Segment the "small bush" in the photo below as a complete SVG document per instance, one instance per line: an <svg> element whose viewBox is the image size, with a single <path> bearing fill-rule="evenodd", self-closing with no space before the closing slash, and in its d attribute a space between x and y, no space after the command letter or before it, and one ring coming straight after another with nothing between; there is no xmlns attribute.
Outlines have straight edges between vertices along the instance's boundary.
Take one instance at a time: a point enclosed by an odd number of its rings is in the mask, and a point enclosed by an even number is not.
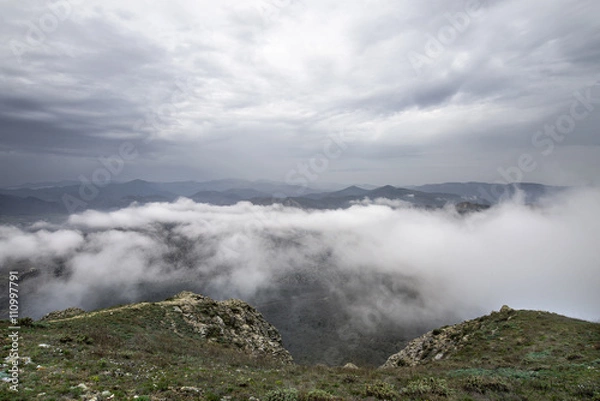
<svg viewBox="0 0 600 401"><path fill-rule="evenodd" d="M523 361L526 362L535 362L544 360L551 356L550 352L548 351L542 351L540 352L531 352L527 354L526 355Z"/></svg>
<svg viewBox="0 0 600 401"><path fill-rule="evenodd" d="M20 326L29 327L33 325L34 324L34 320L30 317L25 317L17 319L17 325Z"/></svg>
<svg viewBox="0 0 600 401"><path fill-rule="evenodd" d="M510 387L502 378L492 377L472 376L467 378L466 382L463 385L463 389L470 392L484 394L488 391L502 392L506 392L510 391Z"/></svg>
<svg viewBox="0 0 600 401"><path fill-rule="evenodd" d="M552 390L553 386L551 380L545 379L540 379L536 378L530 382L530 386L536 390L542 391L545 392Z"/></svg>
<svg viewBox="0 0 600 401"><path fill-rule="evenodd" d="M365 386L365 395L374 397L381 400L396 400L399 395L395 388L391 384L381 381L377 381L373 383L367 383Z"/></svg>
<svg viewBox="0 0 600 401"><path fill-rule="evenodd" d="M221 397L220 396L216 394L211 392L207 392L204 396L204 399L207 401L220 401L221 399Z"/></svg>
<svg viewBox="0 0 600 401"><path fill-rule="evenodd" d="M573 389L572 393L577 396L582 398L589 399L593 401L600 401L600 384L588 382L579 384Z"/></svg>
<svg viewBox="0 0 600 401"><path fill-rule="evenodd" d="M90 337L87 335L79 335L76 339L77 342L85 344L90 345L94 343L94 340Z"/></svg>
<svg viewBox="0 0 600 401"><path fill-rule="evenodd" d="M569 361L577 360L585 358L584 357L584 356L580 354L574 353L572 354L570 354L565 358Z"/></svg>
<svg viewBox="0 0 600 401"><path fill-rule="evenodd" d="M242 377L241 377L236 380L236 382L237 386L242 387L247 387L254 382L252 378Z"/></svg>
<svg viewBox="0 0 600 401"><path fill-rule="evenodd" d="M267 393L265 399L267 401L298 401L298 391L294 388L289 388L287 389L279 389L273 390Z"/></svg>
<svg viewBox="0 0 600 401"><path fill-rule="evenodd" d="M334 397L330 394L325 391L317 389L316 389L309 391L303 398L304 401L331 401Z"/></svg>
<svg viewBox="0 0 600 401"><path fill-rule="evenodd" d="M411 396L416 396L428 394L433 395L443 396L444 397L450 395L451 391L447 386L445 379L439 379L431 377L411 382L403 389L402 393Z"/></svg>
<svg viewBox="0 0 600 401"><path fill-rule="evenodd" d="M66 343L74 341L72 337L69 335L67 334L62 336L57 340L61 343Z"/></svg>
<svg viewBox="0 0 600 401"><path fill-rule="evenodd" d="M157 391L167 391L169 388L169 381L166 377L162 377L155 383Z"/></svg>

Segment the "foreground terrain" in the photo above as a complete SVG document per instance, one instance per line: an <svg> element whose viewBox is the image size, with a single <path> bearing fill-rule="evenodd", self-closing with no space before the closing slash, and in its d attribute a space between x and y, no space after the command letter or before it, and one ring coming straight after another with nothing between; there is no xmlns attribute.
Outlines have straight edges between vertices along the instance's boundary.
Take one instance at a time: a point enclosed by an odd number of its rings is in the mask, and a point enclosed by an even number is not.
<svg viewBox="0 0 600 401"><path fill-rule="evenodd" d="M600 324L581 321L545 312L513 310L505 307L499 312L457 325L436 329L411 342L405 350L390 357L383 368L303 366L293 364L288 352L282 347L279 333L253 308L241 301L216 301L191 293L182 293L163 302L135 304L88 313L76 309L52 314L39 321L20 319L19 360L21 368L17 393L9 390L10 383L1 383L0 400L244 400L292 401L301 400L526 400L600 400ZM11 340L4 334L2 338L3 377L7 379L10 362ZM10 322L4 320L0 326L3 333L9 333Z"/></svg>

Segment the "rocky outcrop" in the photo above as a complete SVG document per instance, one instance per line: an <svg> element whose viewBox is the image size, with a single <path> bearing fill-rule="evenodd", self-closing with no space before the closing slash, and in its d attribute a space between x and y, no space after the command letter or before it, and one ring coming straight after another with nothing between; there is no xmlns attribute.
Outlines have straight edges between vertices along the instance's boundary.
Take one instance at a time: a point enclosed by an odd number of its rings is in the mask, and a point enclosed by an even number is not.
<svg viewBox="0 0 600 401"><path fill-rule="evenodd" d="M265 357L286 364L292 363L292 355L282 346L282 339L277 329L268 322L264 318L258 311L245 302L235 299L216 301L208 297L190 292L184 291L164 301L151 303L145 302L90 312L86 312L78 308L70 308L63 311L51 312L42 319L47 321L61 320L83 319L106 314L112 316L146 308L153 308L161 317L162 324L177 335L181 336L198 335L208 342L238 349L248 354L258 357Z"/></svg>
<svg viewBox="0 0 600 401"><path fill-rule="evenodd" d="M480 329L486 317L468 321L462 323L433 330L409 342L406 347L399 352L389 357L382 368L386 368L406 366L416 366L429 362L443 359L448 357L468 343L471 339L472 335ZM501 319L510 320L511 316L516 312L508 306L503 306L499 312L492 312L491 317L498 317L494 315L501 315Z"/></svg>
<svg viewBox="0 0 600 401"><path fill-rule="evenodd" d="M292 363L292 358L290 354L283 346L281 336L275 327L265 320L263 316L254 308L241 300L233 299L217 302L208 297L190 292L183 292L170 299L157 303L167 309L167 315L171 320L171 327L176 332L190 328L208 341L214 343L232 345L254 356L266 357L286 363ZM187 328L180 325L182 320Z"/></svg>
<svg viewBox="0 0 600 401"><path fill-rule="evenodd" d="M416 366L430 360L438 360L457 350L461 343L468 341L468 335L463 336L461 328L454 326L433 330L409 342L406 347L399 352L389 357L382 367L386 368L390 367L407 366Z"/></svg>
<svg viewBox="0 0 600 401"><path fill-rule="evenodd" d="M68 318L80 315L86 312L84 310L80 308L73 307L64 310L56 311L51 312L44 316L41 320L55 320Z"/></svg>

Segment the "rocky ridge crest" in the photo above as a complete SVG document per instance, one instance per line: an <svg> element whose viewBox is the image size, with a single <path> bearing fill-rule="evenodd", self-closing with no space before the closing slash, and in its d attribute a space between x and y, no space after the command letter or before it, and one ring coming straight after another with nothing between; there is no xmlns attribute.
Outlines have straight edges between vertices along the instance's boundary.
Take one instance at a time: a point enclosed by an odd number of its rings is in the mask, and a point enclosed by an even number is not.
<svg viewBox="0 0 600 401"><path fill-rule="evenodd" d="M244 301L233 299L221 301L216 301L206 296L187 291L183 291L171 298L158 302L145 302L90 312L86 312L77 308L70 308L64 311L51 312L42 319L46 321L57 320L82 319L101 314L115 315L127 311L159 307L163 323L175 334L184 337L188 335L198 335L208 342L236 348L252 356L269 358L285 364L292 363L292 355L283 347L281 336L276 328L264 319L261 313Z"/></svg>
<svg viewBox="0 0 600 401"><path fill-rule="evenodd" d="M415 366L442 359L447 357L454 353L469 343L473 334L481 328L485 321L486 317L479 318L454 325L435 329L409 342L406 347L399 352L390 356L386 362L380 367L387 368L403 366ZM517 311L505 305L501 308L499 312L492 312L491 318L499 318L502 320L510 320Z"/></svg>
<svg viewBox="0 0 600 401"><path fill-rule="evenodd" d="M264 318L256 309L245 302L237 299L232 299L221 301L215 301L208 297L190 292L184 291L172 298L158 303L170 307L170 313L180 315L187 324L197 333L210 342L231 344L255 356L266 356L287 363L292 363L292 355L282 346L282 339L277 329L268 322ZM177 333L177 324L172 323L173 330Z"/></svg>

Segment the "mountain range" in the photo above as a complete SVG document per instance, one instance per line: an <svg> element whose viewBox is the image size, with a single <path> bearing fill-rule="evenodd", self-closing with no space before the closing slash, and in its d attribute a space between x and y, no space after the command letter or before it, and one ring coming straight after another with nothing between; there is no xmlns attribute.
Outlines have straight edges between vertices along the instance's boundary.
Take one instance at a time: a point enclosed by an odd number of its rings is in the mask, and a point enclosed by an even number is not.
<svg viewBox="0 0 600 401"><path fill-rule="evenodd" d="M465 202L484 205L491 205L515 195L520 190L526 203L534 203L544 196L560 192L566 188L532 183L504 184L493 184L476 182L431 184L416 186L401 187L389 185L378 187L367 185L345 187L333 184L326 189L319 189L263 180L253 181L230 179L207 181L153 182L138 179L127 182L112 183L99 187L91 183L76 183L72 181L50 182L0 189L0 215L8 216L78 213L86 209L111 210L126 207L132 203L171 202L180 197L187 197L197 202L218 205L232 205L244 200L263 206L275 203L310 209L325 209L346 208L368 199L372 201L383 198L388 200L401 201L403 205L430 208L438 208L450 204L456 205Z"/></svg>

